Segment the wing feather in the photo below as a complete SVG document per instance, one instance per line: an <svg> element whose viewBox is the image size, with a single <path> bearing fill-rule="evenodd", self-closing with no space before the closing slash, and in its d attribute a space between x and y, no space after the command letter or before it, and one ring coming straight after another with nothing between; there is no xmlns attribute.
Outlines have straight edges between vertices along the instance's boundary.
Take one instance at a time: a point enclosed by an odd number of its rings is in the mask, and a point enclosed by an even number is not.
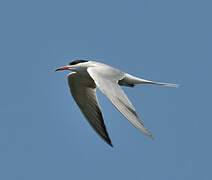
<svg viewBox="0 0 212 180"><path fill-rule="evenodd" d="M111 67L111 68L107 66L108 67L101 66L103 67L89 67L87 70L89 74L94 81L97 86L100 90L113 104L133 125L145 134L150 137L153 138L149 131L146 129L144 125L139 118L136 112L134 107L124 92L120 87L117 82L122 79L124 77L124 73L118 70Z"/></svg>
<svg viewBox="0 0 212 180"><path fill-rule="evenodd" d="M88 121L94 130L111 146L113 146L110 139L105 126L101 110L100 109L98 101L96 94L96 86L92 79L88 79L81 76L77 73L72 73L68 75L68 82L70 89L72 95L74 99L79 107L81 111Z"/></svg>

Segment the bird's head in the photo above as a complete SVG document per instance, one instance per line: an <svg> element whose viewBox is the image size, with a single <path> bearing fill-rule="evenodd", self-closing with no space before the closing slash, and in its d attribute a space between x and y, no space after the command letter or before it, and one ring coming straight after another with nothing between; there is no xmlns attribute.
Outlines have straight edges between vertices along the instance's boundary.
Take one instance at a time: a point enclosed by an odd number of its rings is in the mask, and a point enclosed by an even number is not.
<svg viewBox="0 0 212 180"><path fill-rule="evenodd" d="M83 63L89 62L86 60L75 60L71 62L67 65L63 67L61 67L55 70L55 72L58 71L65 70L76 71L77 68L82 67L82 65L85 65Z"/></svg>

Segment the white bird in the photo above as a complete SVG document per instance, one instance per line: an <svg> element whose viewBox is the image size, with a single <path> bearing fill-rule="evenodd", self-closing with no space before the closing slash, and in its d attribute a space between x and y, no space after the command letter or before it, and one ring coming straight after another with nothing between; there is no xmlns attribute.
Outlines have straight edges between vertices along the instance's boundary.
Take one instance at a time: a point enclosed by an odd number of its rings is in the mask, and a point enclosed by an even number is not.
<svg viewBox="0 0 212 180"><path fill-rule="evenodd" d="M132 87L138 84L151 84L164 86L177 87L177 84L163 83L159 82L155 82L135 77L127 73L125 73L115 68L105 64L93 61L79 60L75 60L70 63L66 66L58 68L54 71L64 70L68 70L73 71L68 74L68 82L72 96L78 105L85 117L88 121L94 130L111 146L113 146L106 129L103 118L102 113L98 101L96 93L96 88L99 88L100 90L113 104L123 115L126 118L137 128L145 134L151 138L153 138L149 131L145 127L141 120L139 118L136 112L134 107L120 86L125 86Z"/></svg>

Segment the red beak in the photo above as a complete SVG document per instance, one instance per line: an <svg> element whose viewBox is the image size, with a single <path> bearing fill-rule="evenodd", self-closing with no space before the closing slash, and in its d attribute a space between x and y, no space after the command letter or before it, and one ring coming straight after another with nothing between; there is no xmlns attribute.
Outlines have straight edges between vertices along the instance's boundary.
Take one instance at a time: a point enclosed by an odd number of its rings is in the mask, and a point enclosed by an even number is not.
<svg viewBox="0 0 212 180"><path fill-rule="evenodd" d="M55 72L58 71L63 70L67 70L68 68L66 65L65 67L61 67L55 70Z"/></svg>

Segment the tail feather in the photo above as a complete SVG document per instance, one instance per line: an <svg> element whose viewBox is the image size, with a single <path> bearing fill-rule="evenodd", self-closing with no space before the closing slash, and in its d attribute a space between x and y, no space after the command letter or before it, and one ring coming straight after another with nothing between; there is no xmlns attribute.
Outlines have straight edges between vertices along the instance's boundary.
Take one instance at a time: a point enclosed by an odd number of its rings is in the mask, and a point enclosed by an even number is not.
<svg viewBox="0 0 212 180"><path fill-rule="evenodd" d="M163 86L172 87L178 88L180 86L178 84L166 83L160 82L156 82L150 81L145 83L151 84Z"/></svg>
<svg viewBox="0 0 212 180"><path fill-rule="evenodd" d="M135 77L129 74L125 74L125 77L120 81L119 82L120 85L127 86L132 85L133 88L133 85L140 84L151 84L163 86L172 87L176 87L176 88L180 86L177 84L167 83L159 82L155 82L148 80L143 79Z"/></svg>

